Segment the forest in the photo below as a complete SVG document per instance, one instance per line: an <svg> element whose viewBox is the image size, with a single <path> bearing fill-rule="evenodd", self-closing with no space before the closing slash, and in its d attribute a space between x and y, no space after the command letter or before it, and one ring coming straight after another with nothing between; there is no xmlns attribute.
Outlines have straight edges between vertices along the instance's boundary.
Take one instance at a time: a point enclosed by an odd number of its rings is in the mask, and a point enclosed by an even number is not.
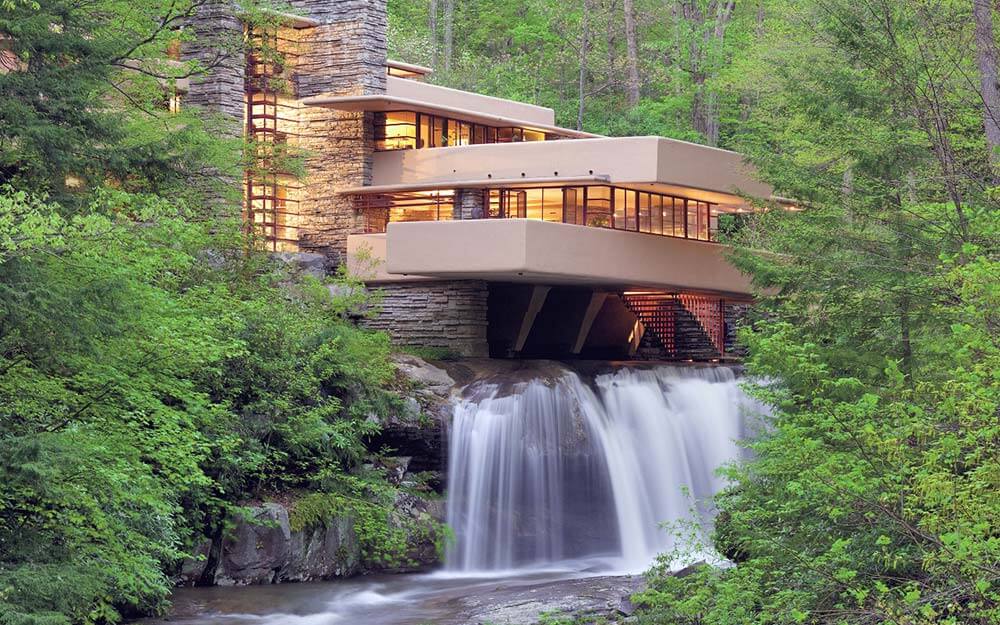
<svg viewBox="0 0 1000 625"><path fill-rule="evenodd" d="M739 151L781 197L794 199L799 211L765 205L724 225L732 263L751 276L758 293L752 319L740 329L750 393L774 408L767 428L748 441L750 460L721 468L731 485L715 498L719 514L709 540L731 566L699 566L680 578L669 568L683 553L664 554L635 601L638 623L708 625L793 623L1000 624L1000 92L997 10L990 0L389 0L389 57L433 67L432 83L553 107L558 124L605 135L657 135ZM128 60L165 56L202 0L0 0L0 625L97 625L166 612L176 569L201 538L226 529L249 502L284 492L332 494L367 510L371 541L397 548L384 523L393 486L371 464L364 441L379 428L371 416L397 410L402 400L387 335L358 327L356 311L372 301L348 275L317 279L274 260L241 224L238 184L245 162L242 141L189 107L168 114L159 81L189 78L207 69L194 61L143 73ZM268 19L263 6L246 3L248 19Z"/></svg>

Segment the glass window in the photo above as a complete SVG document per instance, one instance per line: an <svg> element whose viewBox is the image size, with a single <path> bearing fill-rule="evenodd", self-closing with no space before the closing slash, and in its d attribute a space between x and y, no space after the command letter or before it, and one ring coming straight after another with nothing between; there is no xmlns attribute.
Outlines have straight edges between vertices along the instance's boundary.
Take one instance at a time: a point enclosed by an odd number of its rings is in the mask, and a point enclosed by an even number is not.
<svg viewBox="0 0 1000 625"><path fill-rule="evenodd" d="M612 199L613 196L611 188L606 186L592 186L586 188L585 215L585 221L586 225L596 227L605 227L609 228L613 226Z"/></svg>
<svg viewBox="0 0 1000 625"><path fill-rule="evenodd" d="M434 116L431 119L431 133L429 147L441 147L446 145L446 138L445 119Z"/></svg>
<svg viewBox="0 0 1000 625"><path fill-rule="evenodd" d="M421 114L419 117L419 138L418 147L423 148L431 147L432 143L431 138L432 134L431 127L431 117L427 115Z"/></svg>
<svg viewBox="0 0 1000 625"><path fill-rule="evenodd" d="M639 231L647 233L651 231L650 196L648 193L640 192L638 194L639 206Z"/></svg>
<svg viewBox="0 0 1000 625"><path fill-rule="evenodd" d="M460 122L453 120L445 120L447 141L445 145L450 146L455 146L459 145L459 130Z"/></svg>
<svg viewBox="0 0 1000 625"><path fill-rule="evenodd" d="M673 235L679 237L686 237L686 217L685 213L686 207L686 201L680 198L673 198L674 213L673 226Z"/></svg>
<svg viewBox="0 0 1000 625"><path fill-rule="evenodd" d="M690 200L686 202L688 207L687 214L687 237L692 239L707 240L708 236L708 217L707 212L708 206L706 203Z"/></svg>
<svg viewBox="0 0 1000 625"><path fill-rule="evenodd" d="M544 221L563 222L563 193L561 188L545 188L543 191L543 217Z"/></svg>
<svg viewBox="0 0 1000 625"><path fill-rule="evenodd" d="M478 124L474 126L472 141L473 144L481 144L485 143L485 128Z"/></svg>
<svg viewBox="0 0 1000 625"><path fill-rule="evenodd" d="M655 234L663 234L664 211L663 206L664 197L655 193L654 195L651 195L651 205L650 209L652 221L651 224L651 232Z"/></svg>
<svg viewBox="0 0 1000 625"><path fill-rule="evenodd" d="M714 205L709 205L709 223L708 240L717 240L718 224L718 208Z"/></svg>
<svg viewBox="0 0 1000 625"><path fill-rule="evenodd" d="M496 189L491 189L488 193L488 198L487 215L491 218L499 218L504 216L501 207L501 191Z"/></svg>
<svg viewBox="0 0 1000 625"><path fill-rule="evenodd" d="M544 141L546 137L545 138L545 133L526 129L523 129L523 141Z"/></svg>
<svg viewBox="0 0 1000 625"><path fill-rule="evenodd" d="M619 229L625 229L627 221L626 218L626 196L627 194L625 189L616 188L614 191L614 228Z"/></svg>
<svg viewBox="0 0 1000 625"><path fill-rule="evenodd" d="M538 188L534 189L527 189L523 191L526 195L526 218L539 220L543 219L543 189Z"/></svg>
<svg viewBox="0 0 1000 625"><path fill-rule="evenodd" d="M506 143L514 141L514 128L496 128L497 134L496 142L501 143Z"/></svg>
<svg viewBox="0 0 1000 625"><path fill-rule="evenodd" d="M497 143L497 128L493 127L485 127L485 143L490 144Z"/></svg>
<svg viewBox="0 0 1000 625"><path fill-rule="evenodd" d="M584 225L583 188L565 188L563 197L564 201L563 206L564 222L569 224Z"/></svg>
<svg viewBox="0 0 1000 625"><path fill-rule="evenodd" d="M625 190L625 196L626 230L633 231L637 231L637 217L636 192L631 190Z"/></svg>
<svg viewBox="0 0 1000 625"><path fill-rule="evenodd" d="M517 191L513 194L515 195L514 211L511 216L519 218L527 218L527 193L524 191Z"/></svg>
<svg viewBox="0 0 1000 625"><path fill-rule="evenodd" d="M387 150L412 149L416 147L417 135L417 126L416 113L403 111L396 112L376 113L375 118L375 128L376 150Z"/></svg>

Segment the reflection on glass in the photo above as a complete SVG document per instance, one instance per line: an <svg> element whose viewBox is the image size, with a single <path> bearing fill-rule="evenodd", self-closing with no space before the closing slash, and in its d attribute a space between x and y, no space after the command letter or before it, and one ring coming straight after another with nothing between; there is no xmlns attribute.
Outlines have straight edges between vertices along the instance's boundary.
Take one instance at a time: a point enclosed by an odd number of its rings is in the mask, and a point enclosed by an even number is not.
<svg viewBox="0 0 1000 625"><path fill-rule="evenodd" d="M416 113L408 112L390 112L376 115L376 149L385 150L414 149L417 144L417 126Z"/></svg>
<svg viewBox="0 0 1000 625"><path fill-rule="evenodd" d="M649 233L651 230L650 201L650 197L648 193L638 192L639 206L639 231Z"/></svg>
<svg viewBox="0 0 1000 625"><path fill-rule="evenodd" d="M601 227L680 237L704 241L715 240L719 216L719 207L705 202L648 192L643 192L604 185L575 187L551 187L492 189L483 192L485 215L490 218L525 218L561 223ZM384 196L385 202L370 210L386 210L389 220L368 218L369 228L385 221L419 221L452 219L454 192L449 190L420 192L402 192Z"/></svg>
<svg viewBox="0 0 1000 625"><path fill-rule="evenodd" d="M594 227L612 227L613 224L611 188L604 186L595 186L586 188L586 207L585 211L586 225Z"/></svg>
<svg viewBox="0 0 1000 625"><path fill-rule="evenodd" d="M559 222L563 222L563 194L561 188L547 188L543 190L543 219L546 221Z"/></svg>
<svg viewBox="0 0 1000 625"><path fill-rule="evenodd" d="M626 197L627 193L625 189L616 188L614 192L614 227L617 229L626 229Z"/></svg>
<svg viewBox="0 0 1000 625"><path fill-rule="evenodd" d="M663 234L663 228L664 216L663 203L666 198L657 194L653 194L651 197L651 205L650 209L652 221L651 226L651 232L655 234Z"/></svg>

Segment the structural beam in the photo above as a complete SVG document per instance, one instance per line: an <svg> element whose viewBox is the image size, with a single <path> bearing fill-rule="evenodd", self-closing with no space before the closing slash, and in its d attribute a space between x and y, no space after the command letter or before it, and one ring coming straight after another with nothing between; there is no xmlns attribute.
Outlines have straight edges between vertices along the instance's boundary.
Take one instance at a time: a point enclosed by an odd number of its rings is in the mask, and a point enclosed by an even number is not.
<svg viewBox="0 0 1000 625"><path fill-rule="evenodd" d="M513 351L518 352L522 351L539 312L543 307L551 287L545 286L534 286L532 292L530 300L524 314L516 340L514 344Z"/></svg>
<svg viewBox="0 0 1000 625"><path fill-rule="evenodd" d="M629 355L631 357L635 356L641 343L641 341L645 333L645 327L639 319L636 318L630 338Z"/></svg>
<svg viewBox="0 0 1000 625"><path fill-rule="evenodd" d="M602 308L608 295L606 292L593 292L582 319L578 330L576 339L571 350L571 354L578 354L582 351L594 322Z"/></svg>

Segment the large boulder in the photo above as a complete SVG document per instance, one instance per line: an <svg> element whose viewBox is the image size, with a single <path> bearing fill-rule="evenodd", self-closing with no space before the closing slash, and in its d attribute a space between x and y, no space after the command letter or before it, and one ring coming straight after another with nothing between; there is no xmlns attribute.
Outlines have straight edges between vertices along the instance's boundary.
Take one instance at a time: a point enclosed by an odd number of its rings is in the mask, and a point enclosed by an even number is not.
<svg viewBox="0 0 1000 625"><path fill-rule="evenodd" d="M279 583L289 581L308 581L350 576L359 573L361 550L353 519L349 516L329 518L321 525L297 531L291 531L287 507L277 503L266 503L249 508L248 514L238 522L222 541L217 565L214 571L206 571L204 560L193 560L182 565L182 575L177 578L178 583L212 583L223 586Z"/></svg>
<svg viewBox="0 0 1000 625"><path fill-rule="evenodd" d="M324 522L322 526L307 528L291 533L290 556L288 564L280 573L280 581L309 581L350 576L358 572L360 561L360 546L354 523L354 519L350 517L335 517Z"/></svg>
<svg viewBox="0 0 1000 625"><path fill-rule="evenodd" d="M393 355L392 359L398 371L420 389L425 389L446 400L450 396L455 383L451 376L444 370L414 355L399 353Z"/></svg>
<svg viewBox="0 0 1000 625"><path fill-rule="evenodd" d="M276 503L266 503L261 506L252 508L246 518L240 520L230 534L223 541L219 566L215 574L215 584L220 585L263 584L276 582L281 571L287 567L290 557L291 532L286 507Z"/></svg>

